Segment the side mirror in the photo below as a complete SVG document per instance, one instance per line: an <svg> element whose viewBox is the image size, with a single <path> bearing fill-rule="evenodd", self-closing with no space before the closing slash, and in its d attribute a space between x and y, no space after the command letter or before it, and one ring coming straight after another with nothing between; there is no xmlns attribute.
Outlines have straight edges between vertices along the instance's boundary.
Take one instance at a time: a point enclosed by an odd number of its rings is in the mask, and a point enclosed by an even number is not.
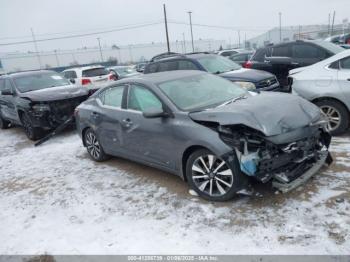
<svg viewBox="0 0 350 262"><path fill-rule="evenodd" d="M71 78L68 80L73 84L75 84L76 83L75 79Z"/></svg>
<svg viewBox="0 0 350 262"><path fill-rule="evenodd" d="M274 65L291 65L292 63L292 58L288 57L266 57L265 60L271 64Z"/></svg>
<svg viewBox="0 0 350 262"><path fill-rule="evenodd" d="M152 118L167 117L169 114L163 111L163 109L151 108L144 110L143 112L143 116L146 118Z"/></svg>
<svg viewBox="0 0 350 262"><path fill-rule="evenodd" d="M8 89L6 89L0 92L2 93L0 94L5 95L13 95L13 94L12 90Z"/></svg>

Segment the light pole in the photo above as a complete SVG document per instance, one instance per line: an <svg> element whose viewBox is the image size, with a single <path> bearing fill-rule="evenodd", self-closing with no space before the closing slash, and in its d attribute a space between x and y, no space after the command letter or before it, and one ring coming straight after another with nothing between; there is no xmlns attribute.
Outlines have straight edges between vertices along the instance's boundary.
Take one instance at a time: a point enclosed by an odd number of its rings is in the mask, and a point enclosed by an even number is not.
<svg viewBox="0 0 350 262"><path fill-rule="evenodd" d="M192 52L194 52L194 45L193 36L192 21L191 14L193 13L190 11L188 11L190 23L191 36L192 48Z"/></svg>
<svg viewBox="0 0 350 262"><path fill-rule="evenodd" d="M165 26L166 34L167 48L169 54L170 51L170 47L169 40L168 29L167 20L166 7L164 3L163 5L164 14L164 18Z"/></svg>
<svg viewBox="0 0 350 262"><path fill-rule="evenodd" d="M56 59L57 65L59 68L59 61L57 53L57 52L56 48L54 51Z"/></svg>
<svg viewBox="0 0 350 262"><path fill-rule="evenodd" d="M102 51L101 45L100 42L100 38L98 37L97 39L98 41L100 54L101 58L101 62L104 62Z"/></svg>
<svg viewBox="0 0 350 262"><path fill-rule="evenodd" d="M183 39L184 49L184 53L186 53L186 44L185 35L183 32Z"/></svg>
<svg viewBox="0 0 350 262"><path fill-rule="evenodd" d="M281 22L281 18L282 14L283 13L279 12L279 34L280 42L282 42L282 33Z"/></svg>
<svg viewBox="0 0 350 262"><path fill-rule="evenodd" d="M39 53L37 44L34 33L33 29L31 28L32 37L33 39L34 45L36 52L39 64L40 69L42 69L42 65L41 58Z"/></svg>

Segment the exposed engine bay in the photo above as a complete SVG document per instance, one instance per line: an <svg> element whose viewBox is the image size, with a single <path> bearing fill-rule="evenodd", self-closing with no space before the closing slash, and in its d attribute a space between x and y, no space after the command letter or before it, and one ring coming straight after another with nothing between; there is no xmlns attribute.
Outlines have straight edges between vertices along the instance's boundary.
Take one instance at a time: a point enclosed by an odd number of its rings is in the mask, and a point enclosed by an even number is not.
<svg viewBox="0 0 350 262"><path fill-rule="evenodd" d="M71 117L74 113L75 108L81 103L86 100L88 96L81 96L62 100L58 100L46 102L34 103L30 111L30 114L34 123L39 126L43 128L50 129L54 128L61 124Z"/></svg>
<svg viewBox="0 0 350 262"><path fill-rule="evenodd" d="M297 130L297 134L287 133L271 137L267 137L258 131L242 126L237 127L223 126L218 126L217 129L222 140L227 144L233 148L239 161L241 170L245 174L258 180L264 183L272 180L272 185L283 192L287 192L296 187L306 180L319 170L324 163L330 164L332 160L331 156L328 150L332 137L319 126L312 126Z"/></svg>

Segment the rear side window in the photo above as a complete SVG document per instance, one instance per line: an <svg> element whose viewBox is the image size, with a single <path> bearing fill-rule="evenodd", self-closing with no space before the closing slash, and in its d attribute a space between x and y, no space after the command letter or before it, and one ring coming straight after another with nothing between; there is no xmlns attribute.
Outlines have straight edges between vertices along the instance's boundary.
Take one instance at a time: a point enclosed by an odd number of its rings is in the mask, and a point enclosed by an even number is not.
<svg viewBox="0 0 350 262"><path fill-rule="evenodd" d="M236 55L229 57L232 59L230 60L237 61L244 61L246 60L248 55L244 54L238 54L240 55Z"/></svg>
<svg viewBox="0 0 350 262"><path fill-rule="evenodd" d="M297 44L292 46L292 51L294 59L295 58L322 58L326 57L326 52L321 49L316 47L316 46L305 44Z"/></svg>
<svg viewBox="0 0 350 262"><path fill-rule="evenodd" d="M196 70L198 69L194 63L190 61L185 60L182 60L178 61L178 70Z"/></svg>
<svg viewBox="0 0 350 262"><path fill-rule="evenodd" d="M68 79L76 79L77 77L77 75L75 71L68 71L64 72L64 77Z"/></svg>
<svg viewBox="0 0 350 262"><path fill-rule="evenodd" d="M145 69L145 72L143 73L153 73L157 72L158 64L156 63L151 63L153 64L148 64Z"/></svg>
<svg viewBox="0 0 350 262"><path fill-rule="evenodd" d="M169 61L165 62L160 62L159 65L158 72L171 71L178 70L178 62L176 61Z"/></svg>
<svg viewBox="0 0 350 262"><path fill-rule="evenodd" d="M113 87L106 90L102 93L99 96L100 99L103 105L120 108L122 104L123 93L124 91L124 86L120 86L116 87Z"/></svg>
<svg viewBox="0 0 350 262"><path fill-rule="evenodd" d="M281 57L291 57L290 50L289 52L289 47L288 45L285 45L281 46L273 47L272 52L272 56Z"/></svg>
<svg viewBox="0 0 350 262"><path fill-rule="evenodd" d="M94 77L98 76L107 75L109 74L109 71L107 69L103 68L92 68L94 69L90 69L84 70L82 72L82 76L85 77Z"/></svg>
<svg viewBox="0 0 350 262"><path fill-rule="evenodd" d="M341 68L344 69L350 69L350 57L346 57L348 58L345 58L340 61Z"/></svg>
<svg viewBox="0 0 350 262"><path fill-rule="evenodd" d="M251 60L260 62L264 62L266 56L267 57L271 56L271 53L270 48L261 48L263 49L258 49L252 57Z"/></svg>

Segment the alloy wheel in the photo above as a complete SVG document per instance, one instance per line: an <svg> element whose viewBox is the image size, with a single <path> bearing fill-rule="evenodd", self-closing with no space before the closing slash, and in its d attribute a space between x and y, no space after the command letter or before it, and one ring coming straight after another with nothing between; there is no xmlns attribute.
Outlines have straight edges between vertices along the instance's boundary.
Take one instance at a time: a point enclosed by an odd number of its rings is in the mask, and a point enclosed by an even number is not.
<svg viewBox="0 0 350 262"><path fill-rule="evenodd" d="M90 132L89 131L86 135L86 144L87 150L91 156L95 159L99 159L101 154L101 148L96 136L95 135L94 133Z"/></svg>
<svg viewBox="0 0 350 262"><path fill-rule="evenodd" d="M192 168L192 178L195 185L200 191L211 196L222 196L226 194L231 188L233 184L233 174L231 169L227 166L226 162L218 158L215 155L209 154L198 157L193 163Z"/></svg>
<svg viewBox="0 0 350 262"><path fill-rule="evenodd" d="M335 108L331 106L325 105L324 105L320 107L322 112L327 119L328 123L327 124L327 131L331 132L331 131L335 130L340 126L341 122L341 116L339 111Z"/></svg>

